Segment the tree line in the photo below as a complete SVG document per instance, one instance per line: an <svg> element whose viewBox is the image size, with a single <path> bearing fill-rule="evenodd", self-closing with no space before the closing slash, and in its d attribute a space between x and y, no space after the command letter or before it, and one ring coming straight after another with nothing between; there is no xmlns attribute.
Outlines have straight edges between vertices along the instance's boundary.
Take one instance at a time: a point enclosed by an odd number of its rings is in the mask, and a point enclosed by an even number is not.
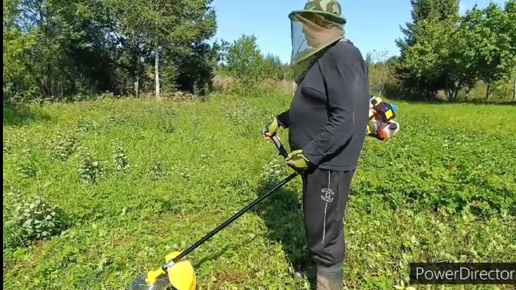
<svg viewBox="0 0 516 290"><path fill-rule="evenodd" d="M117 95L138 95L142 92L155 91L157 95L162 90L186 90L202 93L207 89L217 57L216 47L209 45L206 41L216 33L216 13L210 5L213 0L95 0L5 0L4 5L4 98L19 98L27 100L42 98L63 99L78 95L100 94L107 91Z"/></svg>
<svg viewBox="0 0 516 290"><path fill-rule="evenodd" d="M459 14L459 0L411 0L412 10L412 21L401 28L404 38L395 41L400 50L400 56L388 59L382 63L395 78L389 84L397 88L398 93L416 99L434 99L440 91L448 101L458 101L461 93L463 99L470 99L472 90L480 87L484 87L484 101L490 101L494 94L498 100L516 101L516 0L507 0L502 7L492 2L486 8L480 8L476 5L463 15Z"/></svg>
<svg viewBox="0 0 516 290"><path fill-rule="evenodd" d="M48 100L57 101L79 99L106 93L122 96L139 96L143 94L152 94L158 97L177 91L185 91L199 96L214 91L213 80L215 75L226 75L243 86L252 87L266 80L280 81L291 80L290 68L275 55L262 53L257 45L255 36L243 35L231 44L223 39L210 43L217 30L216 12L212 5L212 0L95 0L7 0L3 2L4 13L3 40L4 72L3 85L4 101L35 101ZM396 41L400 50L400 56L367 55L373 89L394 97L418 99L430 99L442 94L450 101L466 98L483 86L486 100L501 98L516 100L516 0L508 0L502 7L492 3L484 8L475 7L463 15L459 15L459 0L412 0L412 22L401 28L405 38Z"/></svg>

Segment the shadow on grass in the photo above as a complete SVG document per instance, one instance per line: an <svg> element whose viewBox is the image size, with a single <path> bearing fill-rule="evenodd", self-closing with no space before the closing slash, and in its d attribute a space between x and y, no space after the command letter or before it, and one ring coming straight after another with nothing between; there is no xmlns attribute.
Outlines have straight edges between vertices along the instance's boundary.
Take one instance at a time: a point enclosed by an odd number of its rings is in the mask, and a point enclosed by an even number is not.
<svg viewBox="0 0 516 290"><path fill-rule="evenodd" d="M212 255L206 256L199 261L194 265L194 269L199 267L208 261L215 260L224 255L230 248L233 250L241 248L254 241L253 240L257 238L255 236L254 238L250 238L243 241L237 244L228 244L218 251Z"/></svg>
<svg viewBox="0 0 516 290"><path fill-rule="evenodd" d="M27 125L33 122L36 122L41 120L46 121L51 120L50 115L23 105L3 104L3 126L20 126Z"/></svg>
<svg viewBox="0 0 516 290"><path fill-rule="evenodd" d="M460 100L453 103L460 104L471 104L476 105L503 106L516 106L516 101L488 101L488 102L481 100Z"/></svg>
<svg viewBox="0 0 516 290"><path fill-rule="evenodd" d="M415 100L399 98L393 98L387 97L394 103L400 101L408 104L423 105L462 105L460 104L467 105L490 106L516 106L516 102L512 102L494 101L486 102L479 100L460 100L452 102L450 101L438 99L424 100Z"/></svg>
<svg viewBox="0 0 516 290"><path fill-rule="evenodd" d="M468 104L475 105L498 106L516 106L516 100L511 101L495 100L489 100L487 101L483 98L475 98L465 99L462 95L460 99L454 101L450 101L446 99L440 98L434 95L425 95L421 93L400 90L395 88L388 88L385 93L385 97L393 102L400 101L411 104L429 104L433 105L446 104Z"/></svg>
<svg viewBox="0 0 516 290"><path fill-rule="evenodd" d="M261 217L268 229L267 238L272 241L281 245L285 254L293 269L291 270L297 270L311 264L311 260L308 254L306 246L307 243L303 218L301 192L292 191L284 186L278 189L264 200L251 211ZM256 191L258 195L262 195L278 184L281 180L277 178L262 179L261 184ZM295 182L292 179L290 183Z"/></svg>

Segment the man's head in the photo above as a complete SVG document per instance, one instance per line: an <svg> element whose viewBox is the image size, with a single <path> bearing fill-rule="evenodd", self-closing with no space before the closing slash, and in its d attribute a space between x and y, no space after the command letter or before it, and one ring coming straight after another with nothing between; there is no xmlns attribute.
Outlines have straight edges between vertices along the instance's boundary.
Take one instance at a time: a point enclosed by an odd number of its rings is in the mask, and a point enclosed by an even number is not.
<svg viewBox="0 0 516 290"><path fill-rule="evenodd" d="M341 16L341 5L335 0L308 0L305 5L303 10L292 11L289 15L292 28L292 38L293 50L298 52L303 51L309 48L317 50L333 42L338 38L342 38L344 33L343 27L347 20Z"/></svg>
<svg viewBox="0 0 516 290"><path fill-rule="evenodd" d="M341 5L335 0L308 0L302 10L293 11L288 15L291 22L292 46L291 64L295 70L295 74L303 75L304 73L317 57L317 54L327 47L344 37L344 26L346 19L341 16Z"/></svg>
<svg viewBox="0 0 516 290"><path fill-rule="evenodd" d="M302 31L306 39L308 46L313 47L318 47L320 43L323 43L329 39L333 38L337 34L342 34L341 28L328 21L320 15L313 13L300 13L297 18L299 22L303 27Z"/></svg>

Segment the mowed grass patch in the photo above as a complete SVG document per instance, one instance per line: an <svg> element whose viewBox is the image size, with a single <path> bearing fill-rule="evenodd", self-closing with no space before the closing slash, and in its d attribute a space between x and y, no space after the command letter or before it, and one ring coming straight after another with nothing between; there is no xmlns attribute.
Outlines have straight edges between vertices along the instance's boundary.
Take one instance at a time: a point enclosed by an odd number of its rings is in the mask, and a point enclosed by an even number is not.
<svg viewBox="0 0 516 290"><path fill-rule="evenodd" d="M47 105L15 111L4 112L4 220L12 219L16 198L27 200L40 195L63 211L71 222L62 234L26 247L4 221L4 286L8 289L124 289L139 272L159 267L170 250L183 250L290 173L271 144L263 141L260 133L265 123L274 115L288 108L290 98L270 95L254 98L218 95L203 102L176 102L142 99L115 100L109 99L83 103ZM407 280L407 263L413 261L515 261L514 234L516 210L516 162L514 155L516 109L508 106L426 105L397 102L401 127L399 135L385 143L368 138L354 182L346 223L347 250L346 285L351 289L391 289ZM296 283L290 278L292 267L305 262L303 229L300 202L300 181L296 179L193 253L190 258L196 267L201 289L276 289L303 289L304 283ZM496 289L492 287L469 287L466 289ZM286 132L282 131L280 137L287 143Z"/></svg>

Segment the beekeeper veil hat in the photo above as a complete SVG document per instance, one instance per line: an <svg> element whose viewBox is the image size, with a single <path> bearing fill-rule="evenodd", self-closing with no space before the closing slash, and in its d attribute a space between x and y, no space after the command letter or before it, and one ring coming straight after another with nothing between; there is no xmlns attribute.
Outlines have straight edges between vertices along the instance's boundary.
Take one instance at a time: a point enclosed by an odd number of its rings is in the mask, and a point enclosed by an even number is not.
<svg viewBox="0 0 516 290"><path fill-rule="evenodd" d="M296 83L300 82L306 72L323 52L328 47L344 37L344 26L347 20L341 16L341 4L335 0L308 0L303 10L292 11L289 15L291 23L291 38L292 44L291 65Z"/></svg>

